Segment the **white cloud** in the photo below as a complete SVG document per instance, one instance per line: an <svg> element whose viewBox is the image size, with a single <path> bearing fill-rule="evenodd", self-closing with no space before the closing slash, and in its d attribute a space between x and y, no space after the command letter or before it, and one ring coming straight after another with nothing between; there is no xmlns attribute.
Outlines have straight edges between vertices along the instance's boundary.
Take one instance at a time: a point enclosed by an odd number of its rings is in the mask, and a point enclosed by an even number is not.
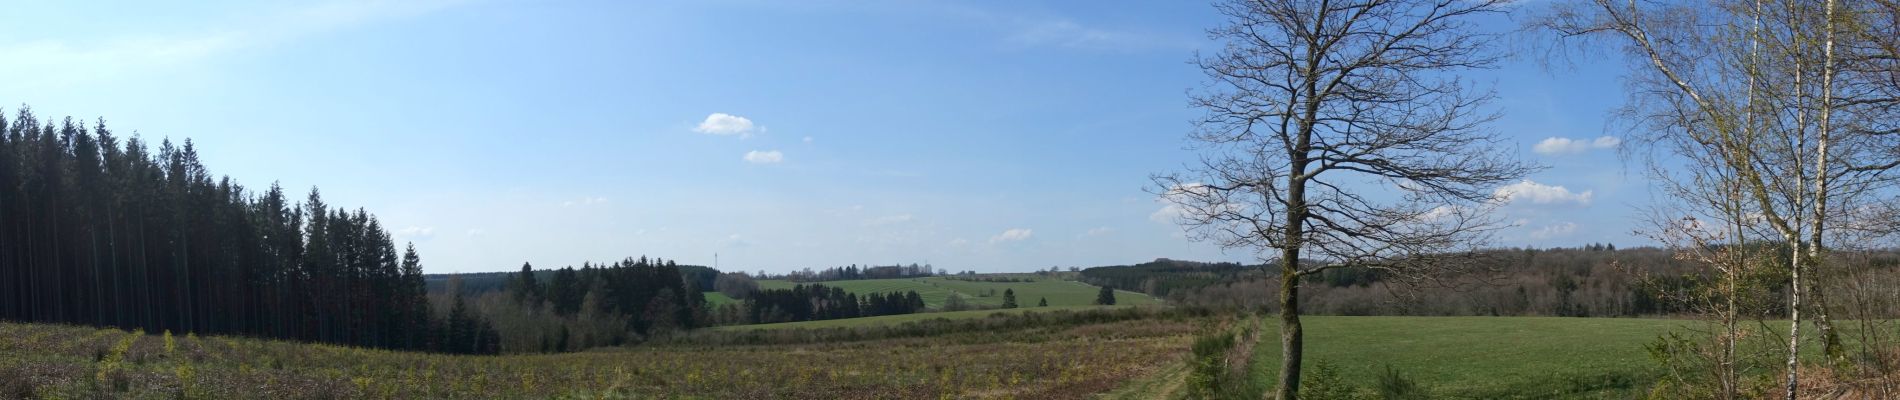
<svg viewBox="0 0 1900 400"><path fill-rule="evenodd" d="M1030 238L1033 234L1032 229L1020 228L1013 228L991 237L989 241L992 244L1009 241L1021 241Z"/></svg>
<svg viewBox="0 0 1900 400"><path fill-rule="evenodd" d="M1525 180L1496 189L1493 195L1493 200L1502 203L1516 203L1522 201L1527 201L1533 204L1569 204L1589 205L1594 196L1592 191L1586 190L1579 193L1574 193L1562 186L1556 186L1540 184L1529 180Z"/></svg>
<svg viewBox="0 0 1900 400"><path fill-rule="evenodd" d="M1464 210L1457 206L1447 205L1441 205L1428 210L1415 218L1416 222L1429 223L1440 222L1452 217L1458 216Z"/></svg>
<svg viewBox="0 0 1900 400"><path fill-rule="evenodd" d="M1166 224L1174 224L1181 220L1185 214L1185 209L1179 205L1171 204L1167 204L1149 215L1149 219L1156 222Z"/></svg>
<svg viewBox="0 0 1900 400"><path fill-rule="evenodd" d="M1559 137L1548 138L1533 146L1533 152L1550 155L1579 153L1594 149L1605 149L1614 148L1621 144L1621 139L1611 136L1602 136L1593 140L1587 139L1574 139Z"/></svg>
<svg viewBox="0 0 1900 400"><path fill-rule="evenodd" d="M1561 223L1543 226L1529 233L1530 239L1542 240L1569 236L1577 230L1578 225L1570 221Z"/></svg>
<svg viewBox="0 0 1900 400"><path fill-rule="evenodd" d="M395 236L406 238L419 239L433 238L435 227L426 227L410 226L398 230L395 232Z"/></svg>
<svg viewBox="0 0 1900 400"><path fill-rule="evenodd" d="M901 214L895 215L874 218L863 222L863 226L878 226L898 224L912 221L915 218L910 214Z"/></svg>
<svg viewBox="0 0 1900 400"><path fill-rule="evenodd" d="M763 164L778 163L783 161L783 154L779 151L775 150L763 151L758 151L754 150L745 154L743 158L745 161L757 164Z"/></svg>
<svg viewBox="0 0 1900 400"><path fill-rule="evenodd" d="M572 200L563 202L561 207L570 207L578 205L586 206L587 205L602 204L608 202L608 199L604 197L584 197L578 200Z"/></svg>
<svg viewBox="0 0 1900 400"><path fill-rule="evenodd" d="M802 138L803 143L809 144L813 143L814 139L814 138L810 136L806 136Z"/></svg>
<svg viewBox="0 0 1900 400"><path fill-rule="evenodd" d="M754 244L750 241L745 239L739 234L732 234L719 242L719 247L726 248L737 248L748 247Z"/></svg>
<svg viewBox="0 0 1900 400"><path fill-rule="evenodd" d="M1084 236L1090 237L1101 236L1109 234L1114 232L1113 228L1105 227L1099 227L1091 229L1084 233Z"/></svg>
<svg viewBox="0 0 1900 400"><path fill-rule="evenodd" d="M961 238L957 238L948 242L947 245L953 247L961 247L969 245L970 242L966 239Z"/></svg>
<svg viewBox="0 0 1900 400"><path fill-rule="evenodd" d="M472 237L478 236L482 236L486 234L486 229L471 229L466 231L466 235Z"/></svg>
<svg viewBox="0 0 1900 400"><path fill-rule="evenodd" d="M724 136L737 135L743 138L748 137L755 133L764 131L763 127L756 126L749 118L723 113L714 113L709 115L693 130L699 133Z"/></svg>

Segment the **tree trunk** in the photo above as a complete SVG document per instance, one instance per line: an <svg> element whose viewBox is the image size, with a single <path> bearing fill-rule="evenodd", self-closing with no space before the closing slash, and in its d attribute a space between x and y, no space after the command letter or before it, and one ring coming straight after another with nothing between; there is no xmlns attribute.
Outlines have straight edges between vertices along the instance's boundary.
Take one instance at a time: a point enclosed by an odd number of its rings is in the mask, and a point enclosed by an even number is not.
<svg viewBox="0 0 1900 400"><path fill-rule="evenodd" d="M1298 287L1297 258L1282 258L1282 274L1280 308L1282 355L1277 398L1283 400L1292 400L1297 398L1303 347L1303 329L1299 318L1298 305ZM1297 256L1298 250L1294 249L1282 253Z"/></svg>
<svg viewBox="0 0 1900 400"><path fill-rule="evenodd" d="M1798 240L1790 240L1795 242L1794 255L1792 253L1789 310L1791 322L1788 340L1786 387L1785 395L1787 399L1793 400L1797 398L1799 340L1800 326L1801 321L1800 317L1802 286L1802 265Z"/></svg>
<svg viewBox="0 0 1900 400"><path fill-rule="evenodd" d="M1834 39L1834 0L1827 0L1825 8L1824 36L1818 135L1814 201L1811 237L1808 249L1809 281L1818 330L1822 340L1824 354L1830 358L1840 359L1843 353L1838 336L1827 311L1828 303L1819 281L1823 275L1816 272L1822 263L1822 246L1829 199L1830 181L1829 173L1831 132L1832 90L1834 67L1833 51Z"/></svg>

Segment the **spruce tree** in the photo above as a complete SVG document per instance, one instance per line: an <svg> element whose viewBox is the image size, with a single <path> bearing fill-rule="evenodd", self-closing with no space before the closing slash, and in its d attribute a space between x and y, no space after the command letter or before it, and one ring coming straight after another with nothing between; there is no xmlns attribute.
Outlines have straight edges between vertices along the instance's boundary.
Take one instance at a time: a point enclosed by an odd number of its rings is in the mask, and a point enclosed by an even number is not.
<svg viewBox="0 0 1900 400"><path fill-rule="evenodd" d="M540 298L538 294L540 286L536 280L534 271L530 263L524 262L520 272L515 282L515 291L514 296L517 302L531 306L538 305Z"/></svg>
<svg viewBox="0 0 1900 400"><path fill-rule="evenodd" d="M1018 308L1018 304L1012 289L1005 289L1002 308L1009 309Z"/></svg>
<svg viewBox="0 0 1900 400"><path fill-rule="evenodd" d="M1101 286L1095 304L1100 305L1116 305L1116 300L1114 296L1114 290L1107 286Z"/></svg>

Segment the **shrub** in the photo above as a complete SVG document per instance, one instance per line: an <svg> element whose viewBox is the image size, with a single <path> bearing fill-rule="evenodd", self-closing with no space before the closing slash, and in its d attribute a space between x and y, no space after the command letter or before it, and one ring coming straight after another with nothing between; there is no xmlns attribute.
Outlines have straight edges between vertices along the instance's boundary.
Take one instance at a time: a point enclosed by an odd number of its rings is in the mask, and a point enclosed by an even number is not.
<svg viewBox="0 0 1900 400"><path fill-rule="evenodd" d="M1380 375L1379 386L1380 393L1384 399L1393 400L1403 400L1423 399L1427 398L1425 391L1414 381L1403 376L1397 368L1387 365L1384 373Z"/></svg>
<svg viewBox="0 0 1900 400"><path fill-rule="evenodd" d="M1235 342L1233 334L1224 329L1218 329L1214 333L1197 337L1191 348L1190 361L1191 369L1187 384L1191 398L1215 398L1226 385L1225 378L1226 364L1225 355Z"/></svg>
<svg viewBox="0 0 1900 400"><path fill-rule="evenodd" d="M9 398L22 399L34 397L35 392L35 386L30 375L17 366L0 366L0 398Z"/></svg>
<svg viewBox="0 0 1900 400"><path fill-rule="evenodd" d="M1354 399L1355 388L1344 380L1337 369L1330 361L1322 359L1316 362L1310 370L1305 372L1300 393L1301 398L1316 400L1349 400Z"/></svg>

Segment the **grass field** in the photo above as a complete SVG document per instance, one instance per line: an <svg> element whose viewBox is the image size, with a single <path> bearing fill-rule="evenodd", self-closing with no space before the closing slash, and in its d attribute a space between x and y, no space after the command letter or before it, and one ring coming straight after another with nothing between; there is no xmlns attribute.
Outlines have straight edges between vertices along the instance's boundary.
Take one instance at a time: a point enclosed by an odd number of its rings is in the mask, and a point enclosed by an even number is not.
<svg viewBox="0 0 1900 400"><path fill-rule="evenodd" d="M917 291L928 307L937 308L942 306L951 293L960 293L971 305L998 306L1003 302L1002 293L1006 290L1014 290L1019 305L1028 307L1037 305L1039 300L1046 298L1052 307L1092 305L1099 291L1098 287L1073 281L1050 279L1028 274L1012 274L1007 277L1032 279L1032 282L977 282L957 280L950 277L832 281L819 283L859 294ZM1142 305L1159 304L1163 302L1141 293L1117 290L1116 295L1117 305ZM760 280L760 287L764 289L777 289L790 288L798 283L781 280Z"/></svg>
<svg viewBox="0 0 1900 400"><path fill-rule="evenodd" d="M1423 385L1435 396L1461 398L1637 398L1664 373L1642 346L1668 331L1683 326L1683 321L1650 319L1507 317L1357 317L1311 316L1301 318L1305 329L1304 371L1310 374L1314 365L1324 359L1334 366L1346 383L1370 389L1388 364ZM1275 386L1279 360L1278 323L1269 319L1256 354L1256 377L1261 388Z"/></svg>
<svg viewBox="0 0 1900 400"><path fill-rule="evenodd" d="M703 292L703 296L709 306L716 307L737 302L738 301L720 292L714 291L710 291L708 292Z"/></svg>
<svg viewBox="0 0 1900 400"><path fill-rule="evenodd" d="M1183 398L1186 347L1205 324L1196 318L1148 319L1020 328L1003 332L975 331L934 333L929 336L772 345L656 345L552 355L456 356L408 353L228 337L165 337L112 330L55 325L0 323L0 398L164 397L169 398L653 398L1083 398L1102 393L1121 398ZM1434 398L1639 398L1662 374L1642 345L1686 323L1676 320L1506 317L1357 317L1305 316L1307 378L1322 360L1334 366L1343 382L1369 396L1387 365L1419 383ZM1253 357L1252 384L1261 391L1272 387L1279 354L1276 325L1268 319ZM866 322L902 323L871 318L721 329L852 326ZM900 317L932 318L964 314L937 313ZM967 317L982 317L999 311L976 311ZM1089 307L1050 307L1045 309L1077 310Z"/></svg>
<svg viewBox="0 0 1900 400"><path fill-rule="evenodd" d="M1197 326L1184 320L1140 319L1049 328L1037 327L1008 332L951 332L936 336L771 346L645 346L548 355L459 356L397 352L228 337L167 337L115 330L56 325L0 323L0 398L141 398L232 399L265 398L307 399L500 398L639 399L654 398L812 398L835 399L908 398L1000 398L1083 399L1149 375L1180 360Z"/></svg>
<svg viewBox="0 0 1900 400"><path fill-rule="evenodd" d="M715 330L736 331L740 330L857 327L901 324L907 322L935 319L941 318L950 320L980 318L1001 314L1015 314L1025 312L1075 311L1135 306L1074 306L1026 307L1014 309L980 310L949 312L934 312L855 318L763 324L734 325L711 328Z"/></svg>

